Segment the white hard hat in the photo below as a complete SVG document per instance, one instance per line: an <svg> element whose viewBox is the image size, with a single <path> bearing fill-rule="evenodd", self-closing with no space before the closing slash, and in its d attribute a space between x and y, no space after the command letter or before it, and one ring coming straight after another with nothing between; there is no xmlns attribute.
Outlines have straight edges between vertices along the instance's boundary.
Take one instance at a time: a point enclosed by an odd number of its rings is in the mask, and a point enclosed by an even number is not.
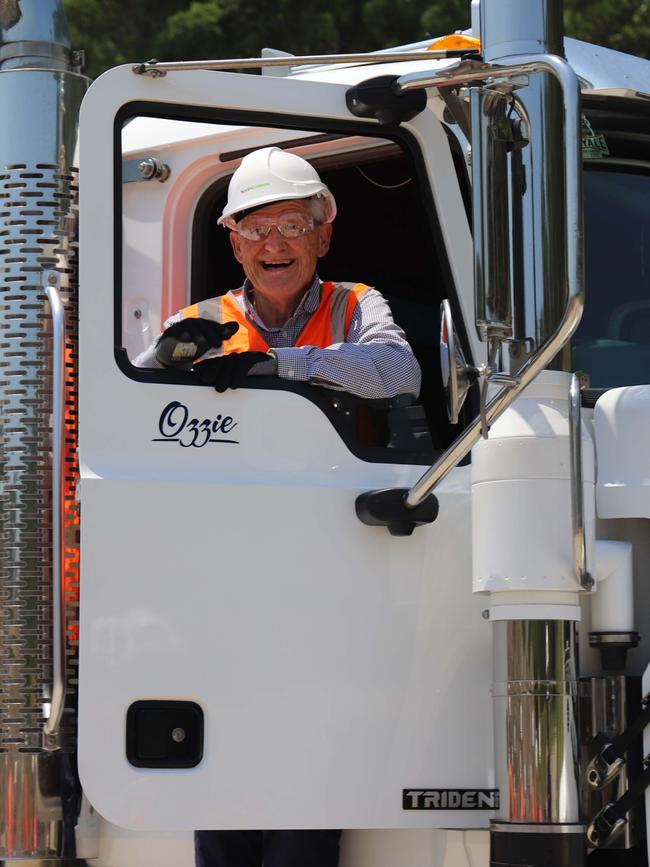
<svg viewBox="0 0 650 867"><path fill-rule="evenodd" d="M297 155L275 147L267 147L255 151L245 156L231 179L228 190L228 201L217 223L222 224L238 213L280 201L318 197L324 205L324 222L332 222L336 215L336 204L333 196L310 163Z"/></svg>

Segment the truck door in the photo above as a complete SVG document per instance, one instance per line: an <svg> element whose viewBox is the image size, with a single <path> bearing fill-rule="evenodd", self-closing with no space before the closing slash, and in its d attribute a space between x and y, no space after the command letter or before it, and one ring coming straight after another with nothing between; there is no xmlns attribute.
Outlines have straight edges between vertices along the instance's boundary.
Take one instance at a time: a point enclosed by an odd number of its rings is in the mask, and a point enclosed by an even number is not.
<svg viewBox="0 0 650 867"><path fill-rule="evenodd" d="M92 804L111 822L134 829L487 826L489 801L431 794L429 790L483 790L491 788L490 634L471 589L469 466L456 467L438 489L439 517L408 537L359 522L354 501L365 490L411 486L458 431L446 423L436 365L439 302L450 296L459 320L471 307L471 243L459 178L434 98L413 120L386 128L351 116L344 99L351 82L371 76L367 69L350 69L336 82L194 70L147 78L121 66L95 82L81 110L80 352L81 582L79 753L81 781ZM369 404L316 386L257 376L239 390L218 394L188 373L140 369L132 363L175 309L238 285L226 244L215 223L230 175L245 152L275 142L308 157L337 187L340 215L326 277L374 283L387 294L426 371L420 407L399 403ZM405 198L400 210L386 197L404 181Z"/></svg>

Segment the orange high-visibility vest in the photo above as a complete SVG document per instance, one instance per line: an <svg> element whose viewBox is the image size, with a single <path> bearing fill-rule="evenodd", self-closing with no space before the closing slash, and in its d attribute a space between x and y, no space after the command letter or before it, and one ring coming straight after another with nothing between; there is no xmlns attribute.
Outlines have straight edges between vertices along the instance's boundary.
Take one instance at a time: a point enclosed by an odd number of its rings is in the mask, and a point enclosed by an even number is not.
<svg viewBox="0 0 650 867"><path fill-rule="evenodd" d="M315 346L323 348L346 340L353 314L359 299L370 288L364 284L323 282L319 306L310 317L293 346ZM223 343L223 350L225 354L236 352L254 351L267 352L269 345L252 322L247 319L237 300L243 294L243 289L238 289L223 296L199 302L180 311L183 318L206 318L222 323L233 321L239 322L240 327L237 333Z"/></svg>

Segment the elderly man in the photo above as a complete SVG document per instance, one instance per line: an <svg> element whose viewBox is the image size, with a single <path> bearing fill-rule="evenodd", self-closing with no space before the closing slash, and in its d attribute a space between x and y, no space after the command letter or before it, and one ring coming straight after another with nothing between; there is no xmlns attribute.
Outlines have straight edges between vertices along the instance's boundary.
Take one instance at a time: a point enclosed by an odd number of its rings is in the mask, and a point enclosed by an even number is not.
<svg viewBox="0 0 650 867"><path fill-rule="evenodd" d="M310 164L298 156L271 146L246 155L230 181L227 204L218 222L230 229L230 244L247 277L241 289L185 308L167 320L162 336L133 362L142 367L172 366L192 368L203 383L212 385L219 391L240 386L250 372L270 372L293 381L305 381L345 391L366 398L386 398L401 394L419 394L420 368L400 328L394 322L387 304L379 292L365 285L322 282L316 274L317 260L328 252L337 207L331 193Z"/></svg>
<svg viewBox="0 0 650 867"><path fill-rule="evenodd" d="M418 396L421 372L402 331L394 322L387 304L379 292L363 284L323 283L316 274L317 262L329 249L336 209L335 199L309 163L296 155L271 146L246 155L230 182L227 206L218 222L230 229L230 241L235 257L242 264L246 279L242 288L185 308L167 320L162 336L133 362L142 367L180 367L194 370L200 380L221 392L241 385L249 372L270 372L294 381L306 381L370 398L384 398L407 393ZM279 830L275 831L197 831L195 837L196 867L274 867L337 867L340 830Z"/></svg>

